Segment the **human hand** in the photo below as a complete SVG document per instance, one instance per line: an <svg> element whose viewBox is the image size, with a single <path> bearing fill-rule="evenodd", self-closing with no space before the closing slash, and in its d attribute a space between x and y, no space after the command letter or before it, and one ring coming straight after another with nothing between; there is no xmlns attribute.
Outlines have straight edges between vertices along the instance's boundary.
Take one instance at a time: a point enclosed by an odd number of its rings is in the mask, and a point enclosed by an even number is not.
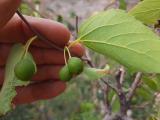
<svg viewBox="0 0 160 120"><path fill-rule="evenodd" d="M59 80L59 72L60 68L64 65L64 61L63 52L59 51L55 49L51 48L41 40L36 40L32 45L30 50L37 64L38 69L37 73L33 78L33 83L26 87L17 87L17 95L12 102L16 105L21 104L28 103L42 99L47 99L52 98L58 95L64 91L66 87L66 84L60 81ZM19 42L24 43L31 37L35 34L29 30L29 29L23 22L15 13L15 12L20 4L21 0L1 0L0 3L0 57L1 55L0 62L0 85L4 84L3 83L4 77L4 70L6 61L12 45ZM63 48L68 42L70 37L70 33L69 32L62 24L55 22L51 20L36 18L26 16L26 18L31 25L40 33L44 35L46 38L50 40L58 46ZM73 48L72 48L71 52L75 55L81 57L83 54L84 50L83 50L82 46L78 45Z"/></svg>

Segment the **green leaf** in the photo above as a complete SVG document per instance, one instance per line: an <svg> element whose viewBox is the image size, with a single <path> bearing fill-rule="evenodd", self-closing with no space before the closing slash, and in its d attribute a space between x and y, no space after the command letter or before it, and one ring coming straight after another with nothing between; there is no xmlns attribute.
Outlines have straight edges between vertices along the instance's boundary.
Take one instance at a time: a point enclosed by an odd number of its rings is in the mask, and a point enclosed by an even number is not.
<svg viewBox="0 0 160 120"><path fill-rule="evenodd" d="M143 77L142 79L144 84L146 84L151 90L156 91L158 90L157 81L149 78L147 77Z"/></svg>
<svg viewBox="0 0 160 120"><path fill-rule="evenodd" d="M106 67L104 69L100 69L92 68L85 67L84 70L81 75L85 77L86 79L91 80L97 80L104 77L104 76L108 75L109 70L109 66L107 64Z"/></svg>
<svg viewBox="0 0 160 120"><path fill-rule="evenodd" d="M145 24L155 24L157 21L158 20L160 19L160 0L145 0L141 2L132 9L130 10L129 14L133 15L134 16L139 20L143 22Z"/></svg>
<svg viewBox="0 0 160 120"><path fill-rule="evenodd" d="M130 69L130 70L147 72L152 73L152 72L159 73L160 73L160 42L159 37L155 34L147 27L137 20L132 16L129 15L125 12L121 10L110 9L112 10L105 11L93 16L83 23L80 29L78 41L94 51L104 55L112 58Z"/></svg>
<svg viewBox="0 0 160 120"><path fill-rule="evenodd" d="M115 113L119 111L120 109L120 103L119 99L117 95L114 95L113 97L114 101L113 99L112 103L111 107L112 105L112 111Z"/></svg>
<svg viewBox="0 0 160 120"><path fill-rule="evenodd" d="M142 88L138 88L136 91L136 93L140 100L141 99L142 99L146 101L149 101L153 99L153 95L151 91L150 92L147 88L143 87L140 87Z"/></svg>
<svg viewBox="0 0 160 120"><path fill-rule="evenodd" d="M9 57L6 65L5 72L5 77L4 81L3 86L0 92L0 116L5 114L12 109L12 103L11 103L13 98L16 96L16 92L15 90L16 86L24 86L29 84L29 82L22 81L17 79L14 73L14 68L17 63L24 57L26 57L31 60L33 61L33 60L32 56L28 53L27 52L24 56L25 51L26 53L24 46L21 44L16 44L16 46L15 44L11 50L11 54L10 52Z"/></svg>
<svg viewBox="0 0 160 120"><path fill-rule="evenodd" d="M119 98L116 93L113 89L110 89L108 95L106 96L108 99L111 105L112 111L115 113L119 111L120 109L120 103Z"/></svg>

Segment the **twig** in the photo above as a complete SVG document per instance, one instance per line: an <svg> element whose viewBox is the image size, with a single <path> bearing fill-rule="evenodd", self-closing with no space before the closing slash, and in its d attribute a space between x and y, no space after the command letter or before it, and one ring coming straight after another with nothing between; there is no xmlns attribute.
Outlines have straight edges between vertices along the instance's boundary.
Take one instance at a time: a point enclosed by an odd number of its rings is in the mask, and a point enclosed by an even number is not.
<svg viewBox="0 0 160 120"><path fill-rule="evenodd" d="M122 85L124 81L125 71L123 67L120 68L121 74L119 79L121 79L119 81L121 85Z"/></svg>
<svg viewBox="0 0 160 120"><path fill-rule="evenodd" d="M127 95L127 101L130 101L132 98L135 92L135 91L139 84L141 80L142 73L140 72L139 71L136 75L136 76L133 83L132 84L130 89Z"/></svg>
<svg viewBox="0 0 160 120"><path fill-rule="evenodd" d="M38 38L42 40L49 45L54 48L60 51L63 51L63 49L59 47L45 37L40 34L34 27L32 27L22 14L17 10L16 12L18 15L27 26L34 34L38 36Z"/></svg>
<svg viewBox="0 0 160 120"><path fill-rule="evenodd" d="M105 114L111 115L112 108L110 103L109 96L110 95L108 95L110 91L110 87L107 85L103 83L102 83L101 87L102 85L102 90L104 94L105 92L104 96L104 100L105 110L104 108Z"/></svg>
<svg viewBox="0 0 160 120"><path fill-rule="evenodd" d="M120 69L117 74L116 77L117 85L118 95L121 107L121 111L120 112L122 116L125 116L128 108L128 104L127 103L125 94L122 88L121 80L122 81L124 81L124 74L125 74L124 70Z"/></svg>
<svg viewBox="0 0 160 120"><path fill-rule="evenodd" d="M76 28L75 26L76 30L76 38L78 36L79 28L79 18L80 17L76 16Z"/></svg>
<svg viewBox="0 0 160 120"><path fill-rule="evenodd" d="M103 83L107 85L118 94L118 90L113 86L106 81L102 78L103 79L100 79Z"/></svg>
<svg viewBox="0 0 160 120"><path fill-rule="evenodd" d="M86 56L82 59L85 60L90 67L94 68L95 66L91 60L91 58L89 54L89 52L90 51L86 50L85 55Z"/></svg>
<svg viewBox="0 0 160 120"><path fill-rule="evenodd" d="M121 81L124 81L124 77L125 71L122 69L120 69L117 74L116 77L117 84L117 88L119 93L117 94L119 95L123 93Z"/></svg>
<svg viewBox="0 0 160 120"><path fill-rule="evenodd" d="M105 93L105 97L106 95L105 99L105 103L106 107L105 106L106 109L105 110L107 114L111 114L111 106L110 102L108 98L109 96L108 97L109 91L110 88L114 90L112 91L115 91L117 94L117 89L111 85L106 81L104 80L106 79L101 78L100 81L105 84L106 88L104 91ZM91 58L88 50L86 50L85 56L86 57L82 59L85 60L89 66L93 68L97 66L91 61Z"/></svg>

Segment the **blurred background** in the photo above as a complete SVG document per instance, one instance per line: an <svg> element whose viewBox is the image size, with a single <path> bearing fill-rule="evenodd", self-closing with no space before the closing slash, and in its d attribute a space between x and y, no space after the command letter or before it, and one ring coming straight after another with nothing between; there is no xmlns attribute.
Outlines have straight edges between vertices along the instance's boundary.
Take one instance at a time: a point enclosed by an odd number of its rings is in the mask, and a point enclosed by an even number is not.
<svg viewBox="0 0 160 120"><path fill-rule="evenodd" d="M65 92L61 95L53 99L45 101L39 101L31 104L18 106L17 108L4 117L0 118L0 120L105 120L106 114L106 95L108 96L112 106L112 114L116 114L120 109L120 104L118 99L113 90L108 95L105 90L105 84L99 80L95 80L89 79L84 75L82 75L68 83L68 87ZM106 10L112 8L119 8L128 10L134 6L140 0L23 0L21 7L19 8L22 13L27 15L46 18L58 21L66 25L70 30L73 36L72 39L74 40L77 36L76 31L77 21L76 23L78 17L78 25L79 25L92 14L95 14L100 11ZM139 120L144 120L148 119L152 120L150 117L152 115L159 115L157 108L158 108L153 95L160 89L160 85L156 85L157 90L148 88L144 90L144 88L139 90L139 93L136 94L131 102L132 108L127 112L128 116L132 119ZM108 62L111 67L112 71L118 70L121 66L117 63L109 58L105 58L99 54L93 53L87 49L87 54L92 61L95 67L100 68L104 67ZM131 82L130 82L133 76L129 73L126 74L124 85L124 89L127 91ZM146 79L159 79L158 77L153 76ZM114 81L114 76L108 76L107 78ZM146 87L150 83L146 83ZM152 119L157 120L159 119Z"/></svg>

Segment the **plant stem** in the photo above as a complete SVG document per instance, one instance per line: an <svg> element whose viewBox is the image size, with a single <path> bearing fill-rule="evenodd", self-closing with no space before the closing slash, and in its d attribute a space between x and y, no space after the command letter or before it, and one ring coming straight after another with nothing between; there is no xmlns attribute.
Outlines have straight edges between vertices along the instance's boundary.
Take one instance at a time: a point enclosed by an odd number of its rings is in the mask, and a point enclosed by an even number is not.
<svg viewBox="0 0 160 120"><path fill-rule="evenodd" d="M64 48L64 57L65 65L67 65L66 54L66 50Z"/></svg>
<svg viewBox="0 0 160 120"><path fill-rule="evenodd" d="M67 51L69 58L71 58L71 55L69 50L67 46L64 48L64 57L65 63L67 66L66 54Z"/></svg>
<svg viewBox="0 0 160 120"><path fill-rule="evenodd" d="M71 58L71 54L67 46L65 48L68 54L69 58Z"/></svg>
<svg viewBox="0 0 160 120"><path fill-rule="evenodd" d="M17 10L16 12L18 15L27 26L36 36L38 36L39 39L42 40L53 48L59 50L59 51L63 51L63 49L59 47L45 37L41 34L33 27L32 27L23 15Z"/></svg>
<svg viewBox="0 0 160 120"><path fill-rule="evenodd" d="M29 48L33 41L37 39L37 36L35 36L33 37L27 41L26 45L25 46L25 51L24 55L27 53Z"/></svg>
<svg viewBox="0 0 160 120"><path fill-rule="evenodd" d="M68 47L69 48L70 48L78 43L80 43L80 39L78 39L72 42L71 43Z"/></svg>
<svg viewBox="0 0 160 120"><path fill-rule="evenodd" d="M143 73L139 72L136 74L136 76L133 83L132 84L128 93L126 96L127 97L127 101L130 101L132 98L135 92L135 91L137 88L141 80L142 74Z"/></svg>
<svg viewBox="0 0 160 120"><path fill-rule="evenodd" d="M120 69L117 74L116 77L117 84L118 94L119 99L121 107L120 114L123 116L125 116L128 108L128 106L125 94L122 88L122 86L121 81L125 81L124 80L125 71L121 69Z"/></svg>

